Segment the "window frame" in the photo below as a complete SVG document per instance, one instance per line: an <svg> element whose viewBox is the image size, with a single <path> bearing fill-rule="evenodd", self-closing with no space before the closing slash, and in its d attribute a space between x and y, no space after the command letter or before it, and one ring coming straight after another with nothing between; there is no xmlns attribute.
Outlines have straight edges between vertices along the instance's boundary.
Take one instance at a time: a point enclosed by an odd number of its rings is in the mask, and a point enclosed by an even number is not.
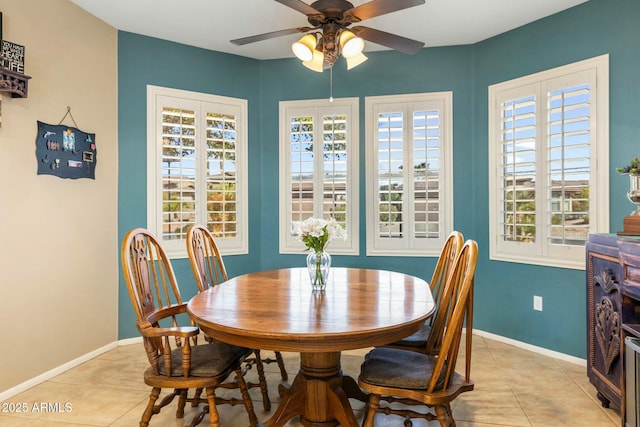
<svg viewBox="0 0 640 427"><path fill-rule="evenodd" d="M206 122L203 118L206 114L205 105L217 105L225 111L215 111L224 113L232 111L236 119L236 160L236 236L231 238L217 237L216 242L223 255L248 254L248 105L248 100L158 86L147 85L147 228L160 239L169 258L187 258L186 239L164 240L162 230L162 194L163 190L162 179L162 147L158 142L162 134L162 109L169 104L163 104L162 99L176 98L176 104L169 106L182 108L188 106L196 111L197 120L196 151L206 149ZM196 180L196 199L201 200L200 207L196 212L196 223L207 224L202 218L206 213L206 183L207 157L197 153L195 181Z"/></svg>
<svg viewBox="0 0 640 427"><path fill-rule="evenodd" d="M438 256L447 237L453 229L453 108L453 93L449 91L438 92L365 97L366 137L366 174L367 226L367 256ZM381 109L395 109L403 112L406 117L411 118L414 111L436 108L439 112L440 131L439 146L439 224L439 237L418 239L408 233L394 241L379 238L379 230L378 164L378 115ZM403 136L404 164L410 160L408 156L413 143L412 133L407 127L407 122L403 120L403 135L408 135L412 140L407 140ZM407 200L403 198L402 204L413 204L413 198ZM403 212L411 212L403 208ZM413 224L413 220L409 220L409 224Z"/></svg>
<svg viewBox="0 0 640 427"><path fill-rule="evenodd" d="M279 102L279 216L279 253L284 254L302 254L305 250L305 245L294 235L290 232L291 228L290 220L292 216L290 143L291 118L306 115L310 115L321 121L323 116L330 114L345 114L347 118L346 140L352 142L346 145L347 157L347 172L346 185L348 212L346 216L347 232L347 237L346 241L336 240L329 243L327 250L332 254L358 256L359 252L359 151L360 138L359 133L359 98L335 98L331 101L326 99L284 101ZM313 217L322 217L322 204L315 200ZM314 126L314 140L322 141L321 136L322 126ZM322 181L315 173L317 165L314 165L314 179L318 184Z"/></svg>
<svg viewBox="0 0 640 427"><path fill-rule="evenodd" d="M547 191L548 165L546 153L549 147L548 116L548 94L552 91L589 83L590 118L589 201L589 233L609 232L609 55L595 57L488 86L489 203L489 227L490 245L489 258L493 260L584 270L585 266L584 246L549 243L546 232L550 225L548 219L554 202ZM501 123L501 104L507 100L513 100L524 95L535 96L536 114L536 166L535 178L536 182L536 230L540 230L540 234L536 233L535 243L500 240L501 223L500 206L502 199L500 187Z"/></svg>

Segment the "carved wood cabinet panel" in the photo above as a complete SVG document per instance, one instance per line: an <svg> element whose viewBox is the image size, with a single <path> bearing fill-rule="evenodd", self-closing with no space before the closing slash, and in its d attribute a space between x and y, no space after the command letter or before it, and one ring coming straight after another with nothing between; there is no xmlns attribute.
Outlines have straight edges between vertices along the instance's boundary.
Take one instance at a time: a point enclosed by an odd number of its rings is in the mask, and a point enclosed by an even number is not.
<svg viewBox="0 0 640 427"><path fill-rule="evenodd" d="M624 411L625 394L624 363L624 337L631 335L640 337L640 239L620 237L612 234L591 234L586 246L587 275L587 341L588 349L587 372L590 382L597 388L598 396L605 408L611 406Z"/></svg>
<svg viewBox="0 0 640 427"><path fill-rule="evenodd" d="M590 381L598 391L598 398L602 401L603 406L621 408L621 394L623 364L621 358L622 347L621 318L620 268L617 236L591 235L587 245L587 336L588 350L587 371Z"/></svg>

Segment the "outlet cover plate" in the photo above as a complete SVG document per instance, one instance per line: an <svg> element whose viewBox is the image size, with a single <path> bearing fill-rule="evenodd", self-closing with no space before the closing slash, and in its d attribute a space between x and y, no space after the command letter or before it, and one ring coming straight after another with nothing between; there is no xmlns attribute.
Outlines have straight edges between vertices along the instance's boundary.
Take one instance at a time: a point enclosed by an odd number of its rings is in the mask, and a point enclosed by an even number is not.
<svg viewBox="0 0 640 427"><path fill-rule="evenodd" d="M543 311L543 300L541 296L533 296L533 309L537 311Z"/></svg>

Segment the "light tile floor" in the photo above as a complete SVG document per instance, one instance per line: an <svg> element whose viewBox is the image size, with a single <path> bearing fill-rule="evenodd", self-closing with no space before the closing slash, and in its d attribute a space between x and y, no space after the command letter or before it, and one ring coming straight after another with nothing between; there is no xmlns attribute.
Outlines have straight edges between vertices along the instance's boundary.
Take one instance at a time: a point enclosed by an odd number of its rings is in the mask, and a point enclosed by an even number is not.
<svg viewBox="0 0 640 427"><path fill-rule="evenodd" d="M472 377L476 384L475 390L460 396L453 404L453 413L459 427L534 426L616 427L621 425L620 417L614 410L602 408L596 397L596 391L589 382L584 367L537 354L478 336L474 336ZM137 426L147 401L150 389L143 382L142 373L148 364L141 344L119 347L30 389L2 403L1 409L9 412L0 412L0 426L61 427L96 426L129 427ZM271 413L263 411L259 389L252 389L251 393L258 418L262 421L267 419L277 406L280 375L275 364L266 365L272 406ZM198 411L189 407L183 420L175 419L175 401L151 418L151 427L174 427L187 425ZM231 407L220 406L221 426L247 426L248 420L243 405ZM367 350L343 352L342 361L343 371L357 379L362 358ZM402 426L403 418L376 414L375 426ZM285 353L287 368L291 380L297 371L299 360L296 354ZM351 400L358 420L362 420L364 403ZM437 426L437 422L428 423L423 420L414 420L414 427ZM295 417L288 425L301 426L301 422ZM208 424L206 417L201 426ZM27 411L15 412L23 407Z"/></svg>

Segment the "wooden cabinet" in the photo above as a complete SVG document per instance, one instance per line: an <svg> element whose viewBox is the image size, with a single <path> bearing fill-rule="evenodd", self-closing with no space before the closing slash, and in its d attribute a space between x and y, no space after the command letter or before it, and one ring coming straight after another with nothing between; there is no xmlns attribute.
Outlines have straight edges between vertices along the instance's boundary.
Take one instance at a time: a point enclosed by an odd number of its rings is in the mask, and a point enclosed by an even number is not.
<svg viewBox="0 0 640 427"><path fill-rule="evenodd" d="M590 381L597 389L599 398L605 407L612 405L617 408L621 408L623 364L622 359L622 351L623 343L621 327L621 296L620 289L621 269L619 258L618 238L614 235L598 235L590 235L586 246L587 254L587 335L588 352L587 371Z"/></svg>
<svg viewBox="0 0 640 427"><path fill-rule="evenodd" d="M587 373L591 383L596 387L598 397L606 408L611 406L624 412L625 393L624 372L624 340L627 335L640 336L640 239L622 237L610 234L591 234L586 246L587 278L587 342L588 348Z"/></svg>

